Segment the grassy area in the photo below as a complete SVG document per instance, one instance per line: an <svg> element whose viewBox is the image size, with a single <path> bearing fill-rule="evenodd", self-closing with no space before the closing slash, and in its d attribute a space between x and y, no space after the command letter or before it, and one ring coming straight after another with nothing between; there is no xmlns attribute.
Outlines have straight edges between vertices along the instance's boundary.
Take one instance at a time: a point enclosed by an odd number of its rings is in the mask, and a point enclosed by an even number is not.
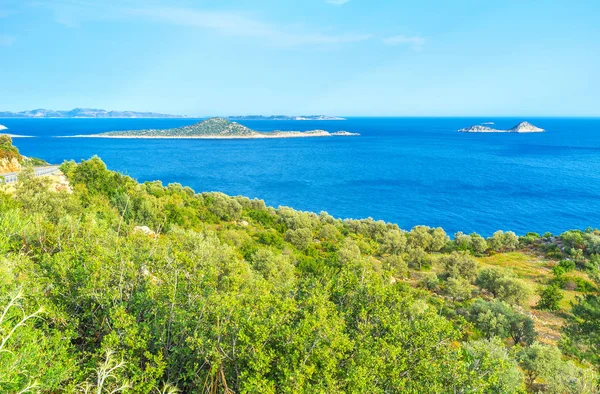
<svg viewBox="0 0 600 394"><path fill-rule="evenodd" d="M494 267L501 268L513 273L517 277L525 281L535 294L529 300L530 312L535 322L541 341L549 343L556 343L560 338L560 330L564 326L566 317L570 314L571 304L576 301L576 297L583 293L570 290L563 290L564 297L560 304L560 310L556 312L542 311L534 308L540 297L536 292L539 287L547 285L554 277L552 269L558 262L529 252L516 251L514 252L502 253L476 258L482 267ZM590 279L586 273L579 271L572 271L569 275L577 276L589 281Z"/></svg>
<svg viewBox="0 0 600 394"><path fill-rule="evenodd" d="M483 267L500 267L512 272L516 276L528 282L533 285L545 285L553 276L551 269L557 262L552 260L541 259L537 256L516 251L516 252L500 253L477 259Z"/></svg>

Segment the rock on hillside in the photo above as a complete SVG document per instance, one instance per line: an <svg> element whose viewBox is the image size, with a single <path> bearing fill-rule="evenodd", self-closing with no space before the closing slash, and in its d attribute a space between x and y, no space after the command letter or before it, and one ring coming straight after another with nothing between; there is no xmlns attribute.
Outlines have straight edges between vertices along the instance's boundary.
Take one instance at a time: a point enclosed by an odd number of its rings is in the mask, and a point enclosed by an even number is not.
<svg viewBox="0 0 600 394"><path fill-rule="evenodd" d="M12 145L12 140L10 136L6 135L0 135L0 173L7 173L19 171L21 170L21 164L23 161L23 156L19 152L19 151L16 147Z"/></svg>

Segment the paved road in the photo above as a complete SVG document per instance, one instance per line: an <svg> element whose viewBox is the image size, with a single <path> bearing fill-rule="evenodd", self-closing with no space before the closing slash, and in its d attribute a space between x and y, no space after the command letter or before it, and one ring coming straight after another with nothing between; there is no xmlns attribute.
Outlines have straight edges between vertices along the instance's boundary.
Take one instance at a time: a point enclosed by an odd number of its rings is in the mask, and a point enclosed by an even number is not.
<svg viewBox="0 0 600 394"><path fill-rule="evenodd" d="M57 171L59 167L57 166L48 166L44 167L38 167L34 168L35 174L37 176L48 175L53 173ZM17 181L18 176L19 172L14 172L12 173L0 174L0 177L4 177L4 183L12 183ZM1 183L3 181L1 180L0 180Z"/></svg>

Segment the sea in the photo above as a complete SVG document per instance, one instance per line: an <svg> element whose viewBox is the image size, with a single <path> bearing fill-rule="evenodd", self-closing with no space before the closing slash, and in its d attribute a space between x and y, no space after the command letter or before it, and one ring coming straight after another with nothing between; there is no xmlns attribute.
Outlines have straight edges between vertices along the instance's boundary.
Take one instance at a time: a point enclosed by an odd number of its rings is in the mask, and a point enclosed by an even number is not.
<svg viewBox="0 0 600 394"><path fill-rule="evenodd" d="M458 231L488 236L497 230L511 230L520 235L530 232L558 234L567 230L600 227L600 118L374 118L356 117L341 121L289 121L255 120L238 122L259 131L324 129L330 132L344 130L362 134L354 137L234 140L169 140L70 138L57 137L120 130L177 127L196 123L199 119L0 119L0 123L8 127L6 132L36 137L15 139L15 144L25 156L40 157L51 163L60 163L66 160L80 161L98 155L110 169L124 173L141 182L157 180L189 186L197 192L215 191L261 199L271 206L288 206L300 210L317 212L324 211L338 218L370 218L395 223L405 230L420 225L443 227L450 236ZM507 133L458 133L457 129L491 121L497 129L507 129L525 120L548 131L544 133L519 134Z"/></svg>

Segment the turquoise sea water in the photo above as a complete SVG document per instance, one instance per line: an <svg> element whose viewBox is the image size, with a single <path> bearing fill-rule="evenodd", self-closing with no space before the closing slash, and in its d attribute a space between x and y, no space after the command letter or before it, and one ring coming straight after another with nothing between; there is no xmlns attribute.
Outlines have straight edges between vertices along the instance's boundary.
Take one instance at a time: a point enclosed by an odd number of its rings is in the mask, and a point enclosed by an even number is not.
<svg viewBox="0 0 600 394"><path fill-rule="evenodd" d="M558 233L572 228L600 227L600 118L351 118L345 121L240 121L249 127L263 131L324 129L330 131L344 130L361 133L360 137L253 140L140 140L51 138L60 135L90 134L114 130L175 127L195 123L198 119L0 119L10 133L37 136L31 139L15 139L15 143L26 156L40 157L55 164L70 159L80 160L98 154L111 169L121 171L141 181L160 180L164 183L179 182L198 191L215 191L264 199L268 205L284 205L307 211L326 211L337 217L371 217L397 223L406 230L417 224L442 227L449 233L475 231L488 236L497 229L512 230L520 234L530 231ZM458 134L457 129L477 123L494 122L496 128L508 128L524 119L545 129L547 133L521 134Z"/></svg>

